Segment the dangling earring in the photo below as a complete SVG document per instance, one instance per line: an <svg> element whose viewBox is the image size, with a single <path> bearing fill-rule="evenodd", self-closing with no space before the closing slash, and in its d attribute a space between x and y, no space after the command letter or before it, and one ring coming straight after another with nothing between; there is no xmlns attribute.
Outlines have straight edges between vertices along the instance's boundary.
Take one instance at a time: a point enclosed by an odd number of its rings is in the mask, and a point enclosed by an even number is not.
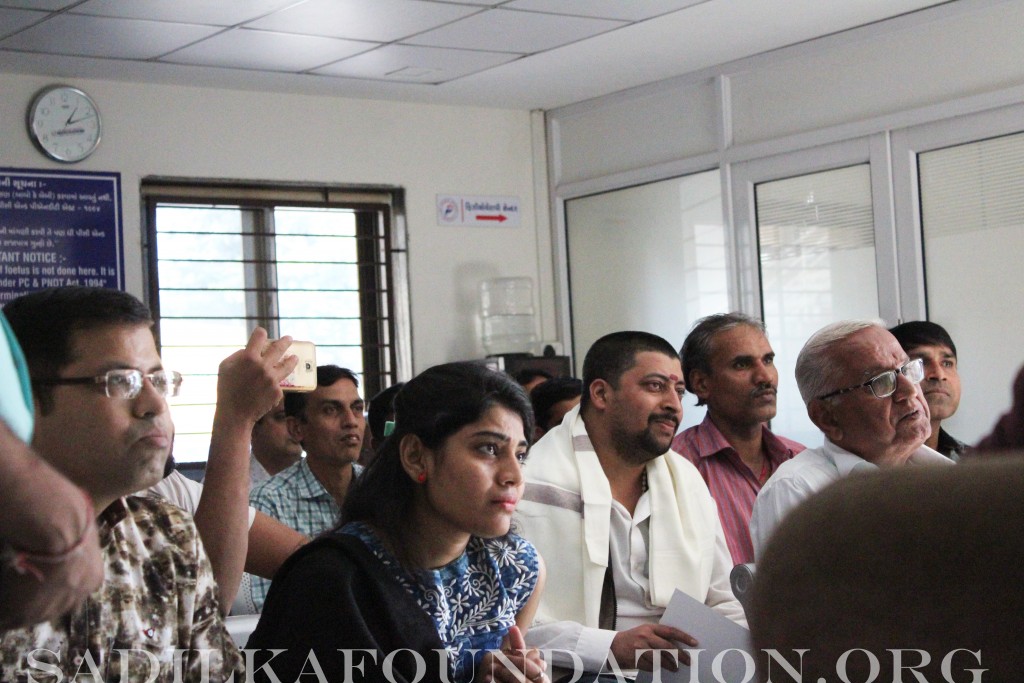
<svg viewBox="0 0 1024 683"><path fill-rule="evenodd" d="M421 471L416 477L416 481L421 484L425 483L427 478L427 475L425 471Z"/></svg>

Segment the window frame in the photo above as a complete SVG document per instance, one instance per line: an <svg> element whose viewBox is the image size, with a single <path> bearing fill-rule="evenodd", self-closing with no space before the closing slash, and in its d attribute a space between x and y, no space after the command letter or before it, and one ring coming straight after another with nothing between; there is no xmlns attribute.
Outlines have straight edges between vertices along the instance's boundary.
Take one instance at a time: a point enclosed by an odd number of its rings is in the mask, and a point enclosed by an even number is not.
<svg viewBox="0 0 1024 683"><path fill-rule="evenodd" d="M360 344L363 363L361 389L367 399L385 387L411 377L411 333L403 190L392 187L302 185L283 183L231 183L186 179L147 178L141 183L143 253L145 298L155 321L153 329L158 351L162 349L160 334L160 310L156 214L158 206L170 204L237 207L253 218L253 224L243 231L243 251L239 255L245 266L246 327L251 330L256 324L266 328L272 339L281 335L276 296L260 296L260 292L277 290L273 213L275 207L348 209L355 213L360 315Z"/></svg>

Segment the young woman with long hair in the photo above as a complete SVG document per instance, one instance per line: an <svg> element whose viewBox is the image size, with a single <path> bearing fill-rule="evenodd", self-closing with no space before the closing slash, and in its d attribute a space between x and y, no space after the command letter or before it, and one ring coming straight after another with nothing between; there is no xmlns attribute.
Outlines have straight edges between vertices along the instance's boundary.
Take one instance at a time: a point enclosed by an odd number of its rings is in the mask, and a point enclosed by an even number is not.
<svg viewBox="0 0 1024 683"><path fill-rule="evenodd" d="M479 682L545 681L544 665L537 650L526 650L522 637L538 605L544 574L541 560L531 544L510 532L512 515L525 486L521 470L533 431L532 409L524 390L507 376L467 361L432 367L406 384L394 399L395 427L345 501L339 526L294 554L275 577L259 624L246 647L264 649L252 661L255 680L269 680L263 665L283 680L295 680L299 673L313 674L320 668L327 680ZM286 650L271 658L267 650Z"/></svg>

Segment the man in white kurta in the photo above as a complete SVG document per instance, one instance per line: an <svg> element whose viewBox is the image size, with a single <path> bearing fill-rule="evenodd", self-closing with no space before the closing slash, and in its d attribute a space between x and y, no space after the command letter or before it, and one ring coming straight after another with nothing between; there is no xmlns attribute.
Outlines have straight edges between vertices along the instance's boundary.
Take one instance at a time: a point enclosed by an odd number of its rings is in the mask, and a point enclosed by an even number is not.
<svg viewBox="0 0 1024 683"><path fill-rule="evenodd" d="M714 502L696 468L669 448L682 414L680 397L684 389L679 357L665 339L644 333L624 332L605 336L592 347L584 364L584 401L533 447L525 472L527 487L517 512L519 533L535 544L548 566L547 583L537 617L526 636L529 646L554 650L555 665L574 666L568 652L578 655L586 672L600 672L611 658L622 669L652 669L653 661L645 649L671 650L699 643L701 633L688 634L657 623L676 588L746 626L742 608L731 592L728 576L732 565ZM662 666L673 667L663 655Z"/></svg>

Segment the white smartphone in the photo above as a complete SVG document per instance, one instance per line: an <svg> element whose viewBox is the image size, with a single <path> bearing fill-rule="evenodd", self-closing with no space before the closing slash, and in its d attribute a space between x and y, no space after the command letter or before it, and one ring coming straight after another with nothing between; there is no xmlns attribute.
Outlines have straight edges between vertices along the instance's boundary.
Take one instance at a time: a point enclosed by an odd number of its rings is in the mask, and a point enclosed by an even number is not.
<svg viewBox="0 0 1024 683"><path fill-rule="evenodd" d="M317 367L314 343L306 341L294 341L285 353L285 357L292 355L298 356L298 362L295 369L279 384L284 391L305 392L316 390L317 385Z"/></svg>

